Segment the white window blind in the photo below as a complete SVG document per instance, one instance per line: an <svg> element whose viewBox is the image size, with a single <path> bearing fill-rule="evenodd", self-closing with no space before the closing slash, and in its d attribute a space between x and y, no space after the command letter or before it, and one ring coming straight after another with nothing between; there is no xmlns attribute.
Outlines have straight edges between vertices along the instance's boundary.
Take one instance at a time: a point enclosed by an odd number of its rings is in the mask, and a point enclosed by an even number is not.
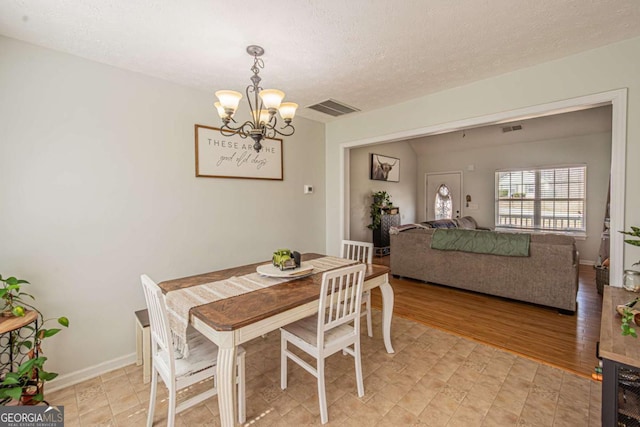
<svg viewBox="0 0 640 427"><path fill-rule="evenodd" d="M538 230L585 232L586 182L586 166L559 167L523 170L496 171L496 227Z"/></svg>

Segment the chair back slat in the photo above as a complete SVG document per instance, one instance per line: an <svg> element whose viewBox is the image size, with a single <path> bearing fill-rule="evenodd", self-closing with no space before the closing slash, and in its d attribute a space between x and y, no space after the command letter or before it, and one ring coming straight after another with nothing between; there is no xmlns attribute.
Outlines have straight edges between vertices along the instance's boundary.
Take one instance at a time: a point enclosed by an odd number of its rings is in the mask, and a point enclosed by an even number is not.
<svg viewBox="0 0 640 427"><path fill-rule="evenodd" d="M359 334L359 323L361 306L362 290L366 267L363 263L326 272L322 275L322 284L319 304L318 335L319 341L323 341L324 332L346 323L353 322Z"/></svg>
<svg viewBox="0 0 640 427"><path fill-rule="evenodd" d="M146 275L142 275L141 280L149 315L152 343L152 354L155 355L158 351L158 347L169 355L169 366L173 367L174 361L173 343L169 323L164 297L161 290L155 282Z"/></svg>
<svg viewBox="0 0 640 427"><path fill-rule="evenodd" d="M342 250L341 257L369 264L373 263L372 262L374 247L373 243L356 241L348 240L342 240Z"/></svg>

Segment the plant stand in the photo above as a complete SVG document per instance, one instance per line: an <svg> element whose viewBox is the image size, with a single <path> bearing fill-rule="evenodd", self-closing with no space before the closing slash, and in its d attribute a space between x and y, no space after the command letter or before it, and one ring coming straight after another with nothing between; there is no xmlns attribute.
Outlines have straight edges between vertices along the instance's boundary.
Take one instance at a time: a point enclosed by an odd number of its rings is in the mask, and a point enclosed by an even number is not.
<svg viewBox="0 0 640 427"><path fill-rule="evenodd" d="M381 219L381 224L379 228L373 231L373 240L376 256L385 256L390 254L390 238L389 231L392 226L400 226L400 218L399 209L395 207L392 214L391 213L383 212Z"/></svg>
<svg viewBox="0 0 640 427"><path fill-rule="evenodd" d="M19 365L25 361L28 357L28 351L23 348L15 348L15 340L27 338L36 333L28 329L22 329L33 322L36 330L38 323L38 315L36 311L26 311L25 316L19 317L14 316L6 317L0 317L0 374L3 378L6 373L16 371ZM5 404L8 402L3 400L0 404Z"/></svg>

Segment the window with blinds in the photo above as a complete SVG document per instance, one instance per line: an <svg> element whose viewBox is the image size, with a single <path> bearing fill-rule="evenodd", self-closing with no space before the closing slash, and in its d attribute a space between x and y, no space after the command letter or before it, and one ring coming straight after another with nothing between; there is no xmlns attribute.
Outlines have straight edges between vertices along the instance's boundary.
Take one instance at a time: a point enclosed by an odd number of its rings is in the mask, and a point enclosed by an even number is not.
<svg viewBox="0 0 640 427"><path fill-rule="evenodd" d="M586 165L575 166L534 169L500 171L496 172L496 227L522 229L576 232L585 232L586 184Z"/></svg>

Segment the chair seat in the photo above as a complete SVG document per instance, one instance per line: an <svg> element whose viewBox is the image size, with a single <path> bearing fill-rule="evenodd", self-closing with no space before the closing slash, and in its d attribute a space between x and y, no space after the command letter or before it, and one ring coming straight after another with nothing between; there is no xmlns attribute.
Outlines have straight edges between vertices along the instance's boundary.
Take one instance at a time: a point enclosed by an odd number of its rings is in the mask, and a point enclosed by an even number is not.
<svg viewBox="0 0 640 427"><path fill-rule="evenodd" d="M296 336L312 346L317 345L318 335L318 314L302 319L282 327L282 329ZM344 337L350 334L355 334L355 328L349 324L343 324L327 331L325 333L324 341L325 347L329 347L333 343L338 340L344 339Z"/></svg>
<svg viewBox="0 0 640 427"><path fill-rule="evenodd" d="M177 359L180 356L176 353L175 365L176 373L176 377L183 377L188 376L209 368L216 366L217 362L218 347L212 342L193 328L189 327L187 338L189 349L189 357ZM164 351L160 351L158 355L166 365L169 363L168 354ZM238 355L245 352L244 347L238 346L237 351Z"/></svg>

